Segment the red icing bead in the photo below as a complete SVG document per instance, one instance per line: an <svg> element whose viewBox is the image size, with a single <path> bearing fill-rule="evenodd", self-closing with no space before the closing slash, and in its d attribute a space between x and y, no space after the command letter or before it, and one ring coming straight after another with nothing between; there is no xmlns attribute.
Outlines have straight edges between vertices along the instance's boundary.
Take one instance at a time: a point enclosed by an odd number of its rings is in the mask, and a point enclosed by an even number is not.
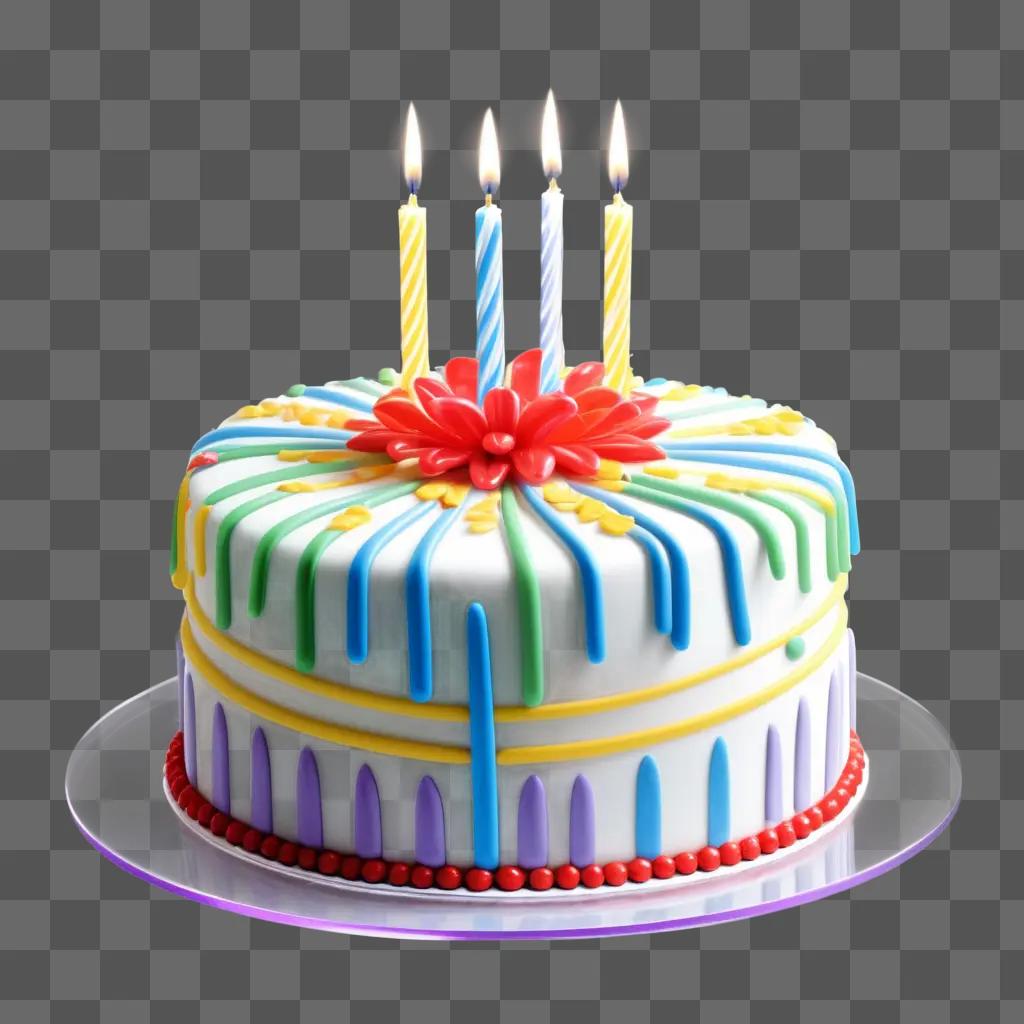
<svg viewBox="0 0 1024 1024"><path fill-rule="evenodd" d="M850 791L844 787L840 786L835 791L835 797L838 802L841 809L845 808L849 803L851 796Z"/></svg>
<svg viewBox="0 0 1024 1024"><path fill-rule="evenodd" d="M751 861L756 859L760 856L761 852L759 841L757 837L749 836L743 839L739 844L742 859L746 861Z"/></svg>
<svg viewBox="0 0 1024 1024"><path fill-rule="evenodd" d="M198 820L199 810L205 802L204 798L196 791L188 803L186 812L191 819Z"/></svg>
<svg viewBox="0 0 1024 1024"><path fill-rule="evenodd" d="M490 870L475 867L470 869L466 872L464 882L467 889L474 892L480 892L489 889L493 883L493 875Z"/></svg>
<svg viewBox="0 0 1024 1024"><path fill-rule="evenodd" d="M424 865L416 865L413 869L411 875L411 882L414 887L419 888L427 888L433 885L434 872L431 868Z"/></svg>
<svg viewBox="0 0 1024 1024"><path fill-rule="evenodd" d="M246 830L246 826L241 821L232 820L225 833L225 837L230 844L235 845L240 845L245 834Z"/></svg>
<svg viewBox="0 0 1024 1024"><path fill-rule="evenodd" d="M218 462L219 458L218 454L213 451L205 451L196 454L188 463L187 470L194 470L214 465Z"/></svg>
<svg viewBox="0 0 1024 1024"><path fill-rule="evenodd" d="M318 859L318 855L317 851L309 847L301 847L298 852L298 857L297 862L300 868L307 871L312 870L316 867Z"/></svg>
<svg viewBox="0 0 1024 1024"><path fill-rule="evenodd" d="M641 857L637 857L630 861L627 867L629 880L638 883L646 882L652 877L653 869L651 861Z"/></svg>
<svg viewBox="0 0 1024 1024"><path fill-rule="evenodd" d="M498 868L495 874L495 880L498 887L505 891L516 891L522 888L526 882L526 875L524 871L517 866L511 865L505 865Z"/></svg>
<svg viewBox="0 0 1024 1024"><path fill-rule="evenodd" d="M698 852L697 857L698 865L701 870L707 872L716 870L721 865L721 857L718 849L710 846L706 846Z"/></svg>
<svg viewBox="0 0 1024 1024"><path fill-rule="evenodd" d="M696 855L691 852L682 852L675 857L674 862L675 867L678 872L683 875L689 875L695 872L698 866L698 859Z"/></svg>
<svg viewBox="0 0 1024 1024"><path fill-rule="evenodd" d="M194 788L190 785L185 785L180 791L176 799L179 806L183 810L187 808L188 804L192 797L196 792Z"/></svg>
<svg viewBox="0 0 1024 1024"><path fill-rule="evenodd" d="M273 860L277 859L282 845L281 840L275 835L270 834L264 837L260 847L260 852L262 856L268 859Z"/></svg>
<svg viewBox="0 0 1024 1024"><path fill-rule="evenodd" d="M204 802L198 812L197 819L200 825L204 827L209 827L215 810L210 802Z"/></svg>
<svg viewBox="0 0 1024 1024"><path fill-rule="evenodd" d="M775 830L778 838L779 846L785 848L791 846L796 840L796 835L791 823L787 821L778 825Z"/></svg>
<svg viewBox="0 0 1024 1024"><path fill-rule="evenodd" d="M336 875L340 868L342 859L337 852L325 850L318 855L317 862L317 870L324 875Z"/></svg>
<svg viewBox="0 0 1024 1024"><path fill-rule="evenodd" d="M605 865L604 870L605 881L608 885L617 887L625 883L628 877L628 870L625 864L618 861L614 861Z"/></svg>
<svg viewBox="0 0 1024 1024"><path fill-rule="evenodd" d="M403 886L409 883L411 872L411 867L406 863L402 862L398 862L391 865L388 874L388 883L394 886Z"/></svg>
<svg viewBox="0 0 1024 1024"><path fill-rule="evenodd" d="M554 884L554 873L549 867L539 867L533 869L530 873L528 881L531 889L539 891L545 891L551 889Z"/></svg>
<svg viewBox="0 0 1024 1024"><path fill-rule="evenodd" d="M823 815L824 821L828 822L834 819L838 814L840 809L838 801L833 797L828 797L819 804Z"/></svg>
<svg viewBox="0 0 1024 1024"><path fill-rule="evenodd" d="M281 844L277 854L277 862L285 866L293 866L297 863L298 855L298 848L296 844L288 841Z"/></svg>
<svg viewBox="0 0 1024 1024"><path fill-rule="evenodd" d="M797 839L803 839L807 837L812 830L810 820L806 814L797 814L791 820L792 827Z"/></svg>
<svg viewBox="0 0 1024 1024"><path fill-rule="evenodd" d="M210 829L213 834L219 837L225 836L228 827L231 822L230 818L222 812L213 813L210 823Z"/></svg>
<svg viewBox="0 0 1024 1024"><path fill-rule="evenodd" d="M723 844L719 848L719 855L721 864L727 866L733 866L741 860L742 856L739 844L733 841L730 841Z"/></svg>
<svg viewBox="0 0 1024 1024"><path fill-rule="evenodd" d="M589 888L595 888L604 884L604 873L601 867L595 863L587 866L581 871L580 875L583 885Z"/></svg>
<svg viewBox="0 0 1024 1024"><path fill-rule="evenodd" d="M245 832L242 842L242 846L247 852L254 853L259 850L263 837L262 833L255 829L251 828Z"/></svg>
<svg viewBox="0 0 1024 1024"><path fill-rule="evenodd" d="M812 831L817 831L822 825L824 820L821 808L815 805L808 809L805 813L810 822Z"/></svg>
<svg viewBox="0 0 1024 1024"><path fill-rule="evenodd" d="M576 888L580 882L580 870L571 864L565 864L558 868L556 874L556 881L560 889L570 890Z"/></svg>
<svg viewBox="0 0 1024 1024"><path fill-rule="evenodd" d="M375 884L384 880L388 872L388 867L386 862L379 858L372 858L363 862L361 868L361 877L368 883Z"/></svg>
<svg viewBox="0 0 1024 1024"><path fill-rule="evenodd" d="M780 844L778 835L775 829L766 829L758 834L757 838L760 849L762 853L768 855L777 851Z"/></svg>
<svg viewBox="0 0 1024 1024"><path fill-rule="evenodd" d="M672 858L665 855L660 855L651 862L652 874L659 879L663 879L671 877L675 874L676 870L675 864Z"/></svg>
<svg viewBox="0 0 1024 1024"><path fill-rule="evenodd" d="M452 890L459 887L462 881L462 873L458 867L447 864L435 870L435 885L441 889Z"/></svg>
<svg viewBox="0 0 1024 1024"><path fill-rule="evenodd" d="M340 871L341 876L347 880L357 880L360 876L362 863L360 857L353 855L348 855L341 860Z"/></svg>

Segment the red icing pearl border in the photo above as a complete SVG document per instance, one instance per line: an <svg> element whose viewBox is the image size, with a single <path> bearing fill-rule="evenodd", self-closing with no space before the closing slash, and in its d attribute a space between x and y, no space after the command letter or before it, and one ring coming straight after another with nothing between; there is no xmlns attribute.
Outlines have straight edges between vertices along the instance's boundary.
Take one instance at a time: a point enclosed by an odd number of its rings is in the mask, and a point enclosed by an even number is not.
<svg viewBox="0 0 1024 1024"><path fill-rule="evenodd" d="M862 783L866 757L857 733L851 729L850 755L836 785L816 804L771 828L716 847L706 846L695 852L683 852L673 857L662 855L650 860L643 858L577 867L570 864L529 870L511 864L492 871L476 867L465 869L450 864L434 869L425 865L342 854L329 849L317 850L262 832L219 811L189 782L185 770L183 734L179 731L172 739L166 754L164 772L171 795L190 818L225 841L280 864L367 883L451 890L461 887L479 893L494 887L504 891L561 889L617 887L628 881L635 883L727 867L768 855L806 838L845 809Z"/></svg>

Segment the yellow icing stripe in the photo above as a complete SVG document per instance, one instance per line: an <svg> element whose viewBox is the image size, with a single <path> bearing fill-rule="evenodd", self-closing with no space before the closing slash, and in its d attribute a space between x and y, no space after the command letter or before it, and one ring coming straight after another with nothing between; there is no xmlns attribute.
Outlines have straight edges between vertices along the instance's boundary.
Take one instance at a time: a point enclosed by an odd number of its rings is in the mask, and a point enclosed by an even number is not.
<svg viewBox="0 0 1024 1024"><path fill-rule="evenodd" d="M183 589L188 579L187 553L185 540L186 518L188 506L190 479L191 474L187 472L184 476L179 487L176 506L177 510L177 520L176 524L177 538L177 559L175 569L171 577L172 585L178 589Z"/></svg>
<svg viewBox="0 0 1024 1024"><path fill-rule="evenodd" d="M407 698L380 694L306 674L258 653L217 629L202 610L195 596L193 583L189 582L183 591L189 619L212 645L249 668L276 681L319 696L387 714L395 714L424 719L468 723L469 717L467 706L431 702L422 705Z"/></svg>
<svg viewBox="0 0 1024 1024"><path fill-rule="evenodd" d="M847 576L840 573L823 604L803 620L784 632L761 644L745 648L735 657L686 676L650 687L593 698L528 707L499 706L494 709L495 720L502 723L570 718L616 710L657 699L702 683L745 666L782 647L792 638L807 632L841 601L846 588ZM433 720L468 722L468 707L461 705L450 705L433 702L421 703L404 698L373 693L362 689L308 675L256 652L218 630L205 615L195 597L193 585L189 580L183 592L189 617L211 644L248 667L279 682L331 699L382 712Z"/></svg>
<svg viewBox="0 0 1024 1024"><path fill-rule="evenodd" d="M206 526L212 507L204 504L197 511L194 523L194 549L195 573L200 577L204 577L206 573Z"/></svg>
<svg viewBox="0 0 1024 1024"><path fill-rule="evenodd" d="M650 729L604 738L549 745L507 748L497 753L498 765L517 765L577 760L605 756L651 746L680 738L736 718L774 699L794 687L823 664L845 638L848 615L844 604L833 629L823 646L803 661L800 666L770 685L748 696L692 717Z"/></svg>
<svg viewBox="0 0 1024 1024"><path fill-rule="evenodd" d="M470 754L468 749L392 737L327 722L290 710L246 690L223 673L209 660L196 643L186 618L182 622L180 635L183 651L187 660L202 676L204 680L225 698L268 721L328 742L381 754L435 763L458 764L470 764Z"/></svg>
<svg viewBox="0 0 1024 1024"><path fill-rule="evenodd" d="M831 513L835 511L835 502L824 489L766 476L736 476L730 473L721 473L702 469L660 465L644 466L644 474L669 479L675 479L682 475L693 476L702 478L706 486L721 489L734 489L740 492L745 488L783 491L804 497L816 504L825 512Z"/></svg>

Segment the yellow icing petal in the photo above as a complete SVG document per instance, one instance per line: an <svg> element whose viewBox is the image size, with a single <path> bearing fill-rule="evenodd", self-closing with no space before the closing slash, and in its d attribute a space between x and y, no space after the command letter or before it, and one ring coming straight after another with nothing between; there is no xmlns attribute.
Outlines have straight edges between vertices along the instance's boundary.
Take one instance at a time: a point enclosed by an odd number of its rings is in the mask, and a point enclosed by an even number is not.
<svg viewBox="0 0 1024 1024"><path fill-rule="evenodd" d="M665 465L644 466L644 473L654 476L669 479L676 479L679 475L679 470L674 467Z"/></svg>
<svg viewBox="0 0 1024 1024"><path fill-rule="evenodd" d="M602 479L617 480L622 478L624 470L621 462L614 460L601 459L597 473L598 479Z"/></svg>
<svg viewBox="0 0 1024 1024"><path fill-rule="evenodd" d="M313 426L319 426L324 424L330 414L326 411L314 409L310 409L301 413L299 417L299 421L302 425Z"/></svg>
<svg viewBox="0 0 1024 1024"><path fill-rule="evenodd" d="M602 518L607 512L611 511L607 505L598 499L591 497L585 497L576 510L580 522L585 523L593 522Z"/></svg>
<svg viewBox="0 0 1024 1024"><path fill-rule="evenodd" d="M623 535L629 532L635 524L635 519L631 516L625 515L611 511L601 517L599 525L604 532L614 535Z"/></svg>
<svg viewBox="0 0 1024 1024"><path fill-rule="evenodd" d="M343 428L351 417L347 412L338 411L330 414L326 422L327 426L335 428Z"/></svg>
<svg viewBox="0 0 1024 1024"><path fill-rule="evenodd" d="M445 507L452 508L460 506L470 492L470 486L463 484L449 484L441 499L442 503Z"/></svg>
<svg viewBox="0 0 1024 1024"><path fill-rule="evenodd" d="M497 517L493 517L486 519L479 519L471 521L468 526L469 532L476 534L481 534L489 532L495 529L498 525L498 521Z"/></svg>
<svg viewBox="0 0 1024 1024"><path fill-rule="evenodd" d="M345 531L353 529L370 521L372 512L365 506L356 505L345 509L328 524L327 529Z"/></svg>
<svg viewBox="0 0 1024 1024"><path fill-rule="evenodd" d="M395 471L395 464L378 464L358 467L354 471L355 478L360 481L367 481L389 475Z"/></svg>
<svg viewBox="0 0 1024 1024"><path fill-rule="evenodd" d="M255 405L246 405L239 409L235 414L233 418L248 419L257 418L263 415L262 409Z"/></svg>
<svg viewBox="0 0 1024 1024"><path fill-rule="evenodd" d="M444 482L431 482L421 485L415 492L416 497L423 501L430 501L442 498L447 492L449 485Z"/></svg>
<svg viewBox="0 0 1024 1024"><path fill-rule="evenodd" d="M565 482L557 481L545 485L542 492L544 499L549 503L566 502L572 500L575 496L575 492Z"/></svg>

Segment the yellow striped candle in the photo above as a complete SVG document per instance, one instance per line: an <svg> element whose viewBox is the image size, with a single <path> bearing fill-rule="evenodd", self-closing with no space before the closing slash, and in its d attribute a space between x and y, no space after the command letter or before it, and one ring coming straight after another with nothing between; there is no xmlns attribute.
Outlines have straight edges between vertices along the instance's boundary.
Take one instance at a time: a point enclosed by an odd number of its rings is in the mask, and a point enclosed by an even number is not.
<svg viewBox="0 0 1024 1024"><path fill-rule="evenodd" d="M628 177L628 155L621 103L617 101L613 117L609 158L609 175L615 194L612 203L605 207L604 303L603 312L603 355L606 385L624 394L630 390L633 376L630 364L630 316L633 209L623 200L621 192Z"/></svg>
<svg viewBox="0 0 1024 1024"><path fill-rule="evenodd" d="M420 183L422 170L422 155L419 129L414 107L410 105L407 121L404 156L404 171L410 192L408 202L399 208L401 339L402 368L399 386L410 391L416 378L428 375L429 367L426 264L426 210L418 204L416 193Z"/></svg>

